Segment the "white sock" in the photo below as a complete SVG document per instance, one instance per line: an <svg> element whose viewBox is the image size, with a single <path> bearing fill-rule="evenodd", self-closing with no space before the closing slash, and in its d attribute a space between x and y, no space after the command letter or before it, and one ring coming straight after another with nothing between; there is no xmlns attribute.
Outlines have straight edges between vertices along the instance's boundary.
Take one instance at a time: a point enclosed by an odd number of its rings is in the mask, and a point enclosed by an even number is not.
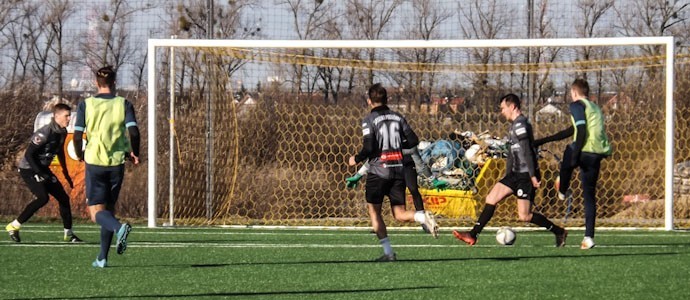
<svg viewBox="0 0 690 300"><path fill-rule="evenodd" d="M18 228L22 227L21 226L21 222L20 224L16 219L10 223L13 227Z"/></svg>
<svg viewBox="0 0 690 300"><path fill-rule="evenodd" d="M421 224L424 224L426 220L425 212L423 211L416 211L414 215L414 219L417 223Z"/></svg>
<svg viewBox="0 0 690 300"><path fill-rule="evenodd" d="M68 235L73 235L72 229L64 229L64 231L65 235L70 236Z"/></svg>
<svg viewBox="0 0 690 300"><path fill-rule="evenodd" d="M382 246L383 246L384 254L387 255L391 255L393 254L393 250L388 237L384 238L379 240Z"/></svg>

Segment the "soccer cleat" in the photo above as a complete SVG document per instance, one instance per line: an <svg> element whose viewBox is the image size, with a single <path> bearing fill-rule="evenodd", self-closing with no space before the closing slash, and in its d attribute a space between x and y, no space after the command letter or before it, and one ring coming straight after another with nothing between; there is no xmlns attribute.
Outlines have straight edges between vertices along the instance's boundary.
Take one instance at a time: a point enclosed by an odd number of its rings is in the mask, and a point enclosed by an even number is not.
<svg viewBox="0 0 690 300"><path fill-rule="evenodd" d="M107 262L106 259L100 260L97 257L96 260L92 262L92 266L96 268L105 268L107 266Z"/></svg>
<svg viewBox="0 0 690 300"><path fill-rule="evenodd" d="M127 238L132 228L131 227L128 223L123 223L117 233L117 237L116 248L118 254L123 254L125 251L127 247Z"/></svg>
<svg viewBox="0 0 690 300"><path fill-rule="evenodd" d="M11 224L8 224L6 227L6 231L8 232L11 239L13 241L17 243L18 243L21 241L19 233L19 228L16 227Z"/></svg>
<svg viewBox="0 0 690 300"><path fill-rule="evenodd" d="M72 243L81 243L84 241L82 240L74 234L65 234L63 240L64 238L64 241Z"/></svg>
<svg viewBox="0 0 690 300"><path fill-rule="evenodd" d="M426 225L428 230L429 230L431 235L435 238L438 238L438 235L439 227L437 223L433 214L429 211L424 212L425 216L425 220L424 224Z"/></svg>
<svg viewBox="0 0 690 300"><path fill-rule="evenodd" d="M572 191L569 189L568 189L565 194L558 191L558 199L561 200L565 200L572 196Z"/></svg>
<svg viewBox="0 0 690 300"><path fill-rule="evenodd" d="M580 249L585 250L591 249L591 248L595 247L595 244L592 238L590 237L584 237L583 241L581 243Z"/></svg>
<svg viewBox="0 0 690 300"><path fill-rule="evenodd" d="M565 247L566 243L566 239L568 234L568 232L564 227L563 230L561 234L555 234L556 242L556 247Z"/></svg>
<svg viewBox="0 0 690 300"><path fill-rule="evenodd" d="M431 233L427 226L425 225L427 224L421 224L421 226L422 228L425 233L429 233L429 234Z"/></svg>
<svg viewBox="0 0 690 300"><path fill-rule="evenodd" d="M471 246L471 245L475 245L477 241L477 238L473 236L468 232L460 232L456 230L454 230L453 233L454 236L458 239L462 241Z"/></svg>
<svg viewBox="0 0 690 300"><path fill-rule="evenodd" d="M396 254L394 253L393 253L389 255L385 254L378 258L373 261L377 262L392 262L397 260Z"/></svg>

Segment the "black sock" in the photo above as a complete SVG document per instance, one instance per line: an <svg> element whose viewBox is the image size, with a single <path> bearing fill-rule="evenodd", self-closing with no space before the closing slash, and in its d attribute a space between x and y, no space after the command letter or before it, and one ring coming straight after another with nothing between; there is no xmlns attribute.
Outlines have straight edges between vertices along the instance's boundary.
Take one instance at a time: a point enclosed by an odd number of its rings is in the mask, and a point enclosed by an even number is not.
<svg viewBox="0 0 690 300"><path fill-rule="evenodd" d="M470 231L470 234L474 237L476 237L483 229L486 224L490 221L493 216L495 211L496 205L486 204L480 215L477 221L473 227Z"/></svg>
<svg viewBox="0 0 690 300"><path fill-rule="evenodd" d="M533 213L532 220L531 218L530 223L532 223L541 227L543 227L552 232L556 234L561 234L563 230L561 227L557 226L554 224L544 216L541 214L537 213Z"/></svg>

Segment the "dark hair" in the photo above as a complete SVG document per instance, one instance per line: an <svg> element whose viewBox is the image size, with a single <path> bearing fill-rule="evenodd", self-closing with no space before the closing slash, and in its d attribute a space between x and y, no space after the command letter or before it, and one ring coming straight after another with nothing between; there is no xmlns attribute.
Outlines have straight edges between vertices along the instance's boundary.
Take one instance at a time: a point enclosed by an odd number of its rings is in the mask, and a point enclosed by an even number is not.
<svg viewBox="0 0 690 300"><path fill-rule="evenodd" d="M98 86L104 87L106 86L111 88L114 87L117 75L115 70L110 66L105 66L107 67L100 68L96 73L96 77Z"/></svg>
<svg viewBox="0 0 690 300"><path fill-rule="evenodd" d="M64 103L59 103L55 105L54 105L52 109L52 112L55 113L59 111L71 111L71 107L68 105Z"/></svg>
<svg viewBox="0 0 690 300"><path fill-rule="evenodd" d="M589 86L587 81L581 78L576 78L578 79L575 79L571 86L571 88L576 90L580 94L586 96L584 97L589 97Z"/></svg>
<svg viewBox="0 0 690 300"><path fill-rule="evenodd" d="M520 100L518 96L514 94L510 93L502 97L501 98L500 102L506 102L506 104L512 104L518 109L522 108L521 107Z"/></svg>
<svg viewBox="0 0 690 300"><path fill-rule="evenodd" d="M376 83L369 88L368 95L372 103L385 104L383 105L387 104L387 100L388 98L386 89L380 84L382 83Z"/></svg>

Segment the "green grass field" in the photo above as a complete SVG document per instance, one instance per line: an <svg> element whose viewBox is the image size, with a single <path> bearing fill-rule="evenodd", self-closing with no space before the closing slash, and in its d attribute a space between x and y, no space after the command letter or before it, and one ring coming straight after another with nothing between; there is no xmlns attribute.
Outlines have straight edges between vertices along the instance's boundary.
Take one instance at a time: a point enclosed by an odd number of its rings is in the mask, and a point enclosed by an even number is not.
<svg viewBox="0 0 690 300"><path fill-rule="evenodd" d="M498 246L494 239L494 230L487 230L473 248L460 243L446 229L437 241L420 231L399 230L389 233L399 261L390 263L375 263L370 261L383 253L377 239L366 230L329 230L189 228L165 228L151 229L135 225L125 255L117 255L113 247L106 269L96 269L90 266L98 252L98 229L94 226L75 226L76 232L87 244L69 244L62 242L62 226L27 224L22 230L22 244L13 244L6 235L0 242L0 299L137 299L182 298L205 299L500 299L690 299L690 232L636 231L598 231L596 248L587 251L579 249L582 231L571 231L566 248L554 248L552 234L540 231L519 231L516 245L510 247Z"/></svg>

